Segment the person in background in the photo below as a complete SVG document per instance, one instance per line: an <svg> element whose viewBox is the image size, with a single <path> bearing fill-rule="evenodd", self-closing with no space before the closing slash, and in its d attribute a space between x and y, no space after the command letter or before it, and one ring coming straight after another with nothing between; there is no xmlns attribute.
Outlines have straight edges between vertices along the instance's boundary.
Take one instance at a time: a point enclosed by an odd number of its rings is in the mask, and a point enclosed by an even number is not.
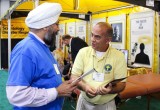
<svg viewBox="0 0 160 110"><path fill-rule="evenodd" d="M62 83L62 78L58 68L57 63L55 59L52 55L49 49L50 44L53 42L52 40L56 35L59 30L58 24L58 20L59 16L62 11L61 5L57 3L43 3L31 11L29 13L25 20L26 25L28 26L30 31L27 37L18 43L14 48L11 54L11 56L8 81L7 80L6 89L7 97L9 101L13 106L13 110L62 110L63 100L64 102L64 96L69 96L76 87L78 81L72 84L72 80L66 81Z"/></svg>
<svg viewBox="0 0 160 110"><path fill-rule="evenodd" d="M68 52L69 50L69 53L71 53L72 62L74 63L74 61L76 57L77 54L81 48L86 47L89 45L83 40L78 37L71 37L70 35L66 34L67 35L63 35L62 38L63 43L69 48Z"/></svg>
<svg viewBox="0 0 160 110"><path fill-rule="evenodd" d="M68 51L69 55L68 55L71 61L71 62L64 66L64 69L62 73L64 77L65 80L69 80L70 79L72 66L76 57L76 56L80 49L81 49L88 46L88 45L85 41L78 37L71 37L70 35L66 34L62 36L62 42L68 47ZM73 98L77 97L76 93L74 92L76 91L72 92L71 97Z"/></svg>
<svg viewBox="0 0 160 110"><path fill-rule="evenodd" d="M75 110L116 110L115 100L114 99L117 95L117 93L121 92L125 87L125 80L122 81L115 85L112 85L110 82L115 79L118 79L126 77L127 73L127 65L125 59L124 54L116 49L112 48L109 43L111 42L113 34L113 30L109 23L103 22L98 22L93 28L91 38L91 42L92 46L86 47L80 50L76 57L75 61L73 65L71 75L71 79L75 79L77 78L84 73L92 69L94 69L98 72L94 72L90 74L85 77L79 82L78 87L81 91L77 104L77 109ZM106 87L104 86L108 84L110 84Z"/></svg>
<svg viewBox="0 0 160 110"><path fill-rule="evenodd" d="M64 68L64 54L62 49L61 48L57 48L57 49L52 52L52 53L54 57L58 63L60 68L60 69L61 74Z"/></svg>

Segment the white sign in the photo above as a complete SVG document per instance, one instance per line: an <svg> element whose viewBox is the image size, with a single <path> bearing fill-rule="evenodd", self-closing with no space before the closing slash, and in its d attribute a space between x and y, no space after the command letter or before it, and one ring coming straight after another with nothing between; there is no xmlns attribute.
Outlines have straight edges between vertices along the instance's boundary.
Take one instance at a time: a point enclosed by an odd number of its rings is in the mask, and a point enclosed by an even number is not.
<svg viewBox="0 0 160 110"><path fill-rule="evenodd" d="M106 22L106 18L100 18L96 19L93 19L92 22L92 28L94 26L99 22Z"/></svg>
<svg viewBox="0 0 160 110"><path fill-rule="evenodd" d="M152 45L155 43L153 43L154 35L154 12L143 12L145 13L141 13L131 14L130 16L131 20L130 21L131 26L130 29L131 45L130 47L131 53L131 62L135 62L133 63L138 64L141 66L151 67L152 65L152 59L153 49Z"/></svg>
<svg viewBox="0 0 160 110"><path fill-rule="evenodd" d="M86 21L79 21L81 22L76 22L76 37L78 37L84 40L85 42L86 40Z"/></svg>
<svg viewBox="0 0 160 110"><path fill-rule="evenodd" d="M74 37L75 37L75 33L76 35L75 30L75 22L70 22L72 23L67 23L67 33L65 34L68 34Z"/></svg>
<svg viewBox="0 0 160 110"><path fill-rule="evenodd" d="M150 6L154 7L154 0L146 0L146 6Z"/></svg>

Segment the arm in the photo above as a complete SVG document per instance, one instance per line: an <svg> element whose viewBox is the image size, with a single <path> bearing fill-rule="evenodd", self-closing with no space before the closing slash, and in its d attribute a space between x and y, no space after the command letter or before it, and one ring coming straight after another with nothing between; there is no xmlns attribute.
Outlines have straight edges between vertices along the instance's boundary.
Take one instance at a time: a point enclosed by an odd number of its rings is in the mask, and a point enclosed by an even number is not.
<svg viewBox="0 0 160 110"><path fill-rule="evenodd" d="M85 54L83 54L87 51L85 49L81 49L77 55L75 61L73 65L71 78L73 79L71 80L74 80L78 78L78 77L84 73L84 65L85 67L84 62L85 62L84 57ZM92 87L87 84L86 84L83 80L78 83L78 88L83 91L87 93L86 94L90 95L91 96L95 96L96 95L96 91L94 87Z"/></svg>
<svg viewBox="0 0 160 110"><path fill-rule="evenodd" d="M95 97L96 95L96 89L86 84L85 83L83 80L79 82L78 85L78 89L82 90L82 91L86 92L87 95L91 97ZM73 80L77 79L78 77L79 76L72 75L71 78Z"/></svg>
<svg viewBox="0 0 160 110"><path fill-rule="evenodd" d="M114 79L116 79L125 78L127 75L127 66L124 54L122 52L119 54L119 58L115 61L117 61L115 67L116 65L114 72L115 70L114 75ZM114 89L109 93L118 93L124 90L126 83L125 84L126 80L124 80L120 82L115 85L116 86L112 88Z"/></svg>
<svg viewBox="0 0 160 110"><path fill-rule="evenodd" d="M70 95L75 88L79 81L78 81L73 84L72 83L71 79L70 81L66 81L59 86L60 87L47 89L42 88L42 89L34 87L22 86L7 86L6 89L7 97L10 103L17 106L34 107L42 106L47 104L55 100L56 100L57 96L70 96Z"/></svg>
<svg viewBox="0 0 160 110"><path fill-rule="evenodd" d="M118 93L124 90L124 89L126 85L126 83L124 82L121 82L117 83L113 88L112 86L112 90L108 93L110 94L113 94Z"/></svg>
<svg viewBox="0 0 160 110"><path fill-rule="evenodd" d="M126 84L124 83L126 82L120 82L115 85L113 87L112 84L108 84L110 85L106 88L104 86L100 86L97 90L97 94L100 95L113 94L118 93L124 90Z"/></svg>
<svg viewBox="0 0 160 110"><path fill-rule="evenodd" d="M7 97L10 103L17 106L36 107L40 106L45 105L50 102L55 100L57 97L58 93L56 89L55 88L47 89L40 89L32 87L22 86L7 86L6 89Z"/></svg>

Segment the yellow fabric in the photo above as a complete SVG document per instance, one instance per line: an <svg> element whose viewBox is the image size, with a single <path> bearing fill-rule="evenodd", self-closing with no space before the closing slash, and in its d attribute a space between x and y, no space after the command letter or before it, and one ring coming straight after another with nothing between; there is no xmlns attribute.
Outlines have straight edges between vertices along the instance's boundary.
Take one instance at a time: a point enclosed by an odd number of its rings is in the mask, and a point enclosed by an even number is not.
<svg viewBox="0 0 160 110"><path fill-rule="evenodd" d="M152 65L153 63L152 69L153 67L152 71L153 69L153 73L159 73L159 41L158 43L159 39L159 31L158 33L159 26L157 25L160 25L156 23L160 23L157 21L159 21L158 16L159 18L159 14L157 13L156 12L154 19L155 19L154 22L154 43L153 41L154 45L154 49L153 53L154 53L152 57L153 57L152 60L153 58Z"/></svg>
<svg viewBox="0 0 160 110"><path fill-rule="evenodd" d="M77 1L73 0L44 0L40 0L39 3L40 4L44 3L45 2L49 2L60 3L62 6L63 11L66 12L70 12L83 13L87 13L89 11L93 13L95 12L104 10L109 9L120 7L127 6L131 4L126 3L113 0L106 0L108 1L102 0L99 1L95 0L81 0ZM34 7L34 2L30 0L28 1L23 3L16 8L16 10L32 10Z"/></svg>
<svg viewBox="0 0 160 110"><path fill-rule="evenodd" d="M56 59L59 64L64 66L64 54L62 50L62 49L59 48L57 49L55 51L54 50L52 54L53 54L55 59Z"/></svg>
<svg viewBox="0 0 160 110"><path fill-rule="evenodd" d="M61 48L59 48L54 51L52 53L54 57L57 61L59 65L60 69L60 72L62 72L64 68L64 54Z"/></svg>
<svg viewBox="0 0 160 110"><path fill-rule="evenodd" d="M148 72L152 69L142 68L136 68L134 69L129 69L128 72L128 76L130 76L140 74L145 74L150 73Z"/></svg>
<svg viewBox="0 0 160 110"><path fill-rule="evenodd" d="M125 59L123 53L111 47L109 47L109 48L102 57L98 58L97 57L95 52L92 48L91 46L89 47L87 47L80 50L75 60L72 70L72 74L78 76L82 75L81 74L86 72L94 68L100 73L104 73L104 81L102 82L97 82L92 78L92 74L90 74L83 79L84 82L89 85L95 88L108 84L112 80L121 78L126 77L127 73L127 68ZM106 103L114 98L117 94L112 94L102 95L104 96L99 95L93 98L88 98L84 92L82 90L82 94L85 99L89 102L96 104L102 104ZM110 65L110 70L108 69L110 71L107 71L106 66L107 64ZM94 65L93 63L94 61Z"/></svg>

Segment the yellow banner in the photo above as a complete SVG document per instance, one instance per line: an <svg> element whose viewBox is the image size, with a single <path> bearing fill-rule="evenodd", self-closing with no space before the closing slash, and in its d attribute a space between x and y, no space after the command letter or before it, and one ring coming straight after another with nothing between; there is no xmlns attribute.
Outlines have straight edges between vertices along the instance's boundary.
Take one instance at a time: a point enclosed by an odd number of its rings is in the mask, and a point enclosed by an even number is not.
<svg viewBox="0 0 160 110"><path fill-rule="evenodd" d="M21 38L25 38L28 34L29 30L24 21L25 20L21 20L17 19L19 20L11 20L11 37L12 39ZM3 20L2 22L1 31L2 35L1 33L1 38L8 38L8 24L7 20Z"/></svg>

